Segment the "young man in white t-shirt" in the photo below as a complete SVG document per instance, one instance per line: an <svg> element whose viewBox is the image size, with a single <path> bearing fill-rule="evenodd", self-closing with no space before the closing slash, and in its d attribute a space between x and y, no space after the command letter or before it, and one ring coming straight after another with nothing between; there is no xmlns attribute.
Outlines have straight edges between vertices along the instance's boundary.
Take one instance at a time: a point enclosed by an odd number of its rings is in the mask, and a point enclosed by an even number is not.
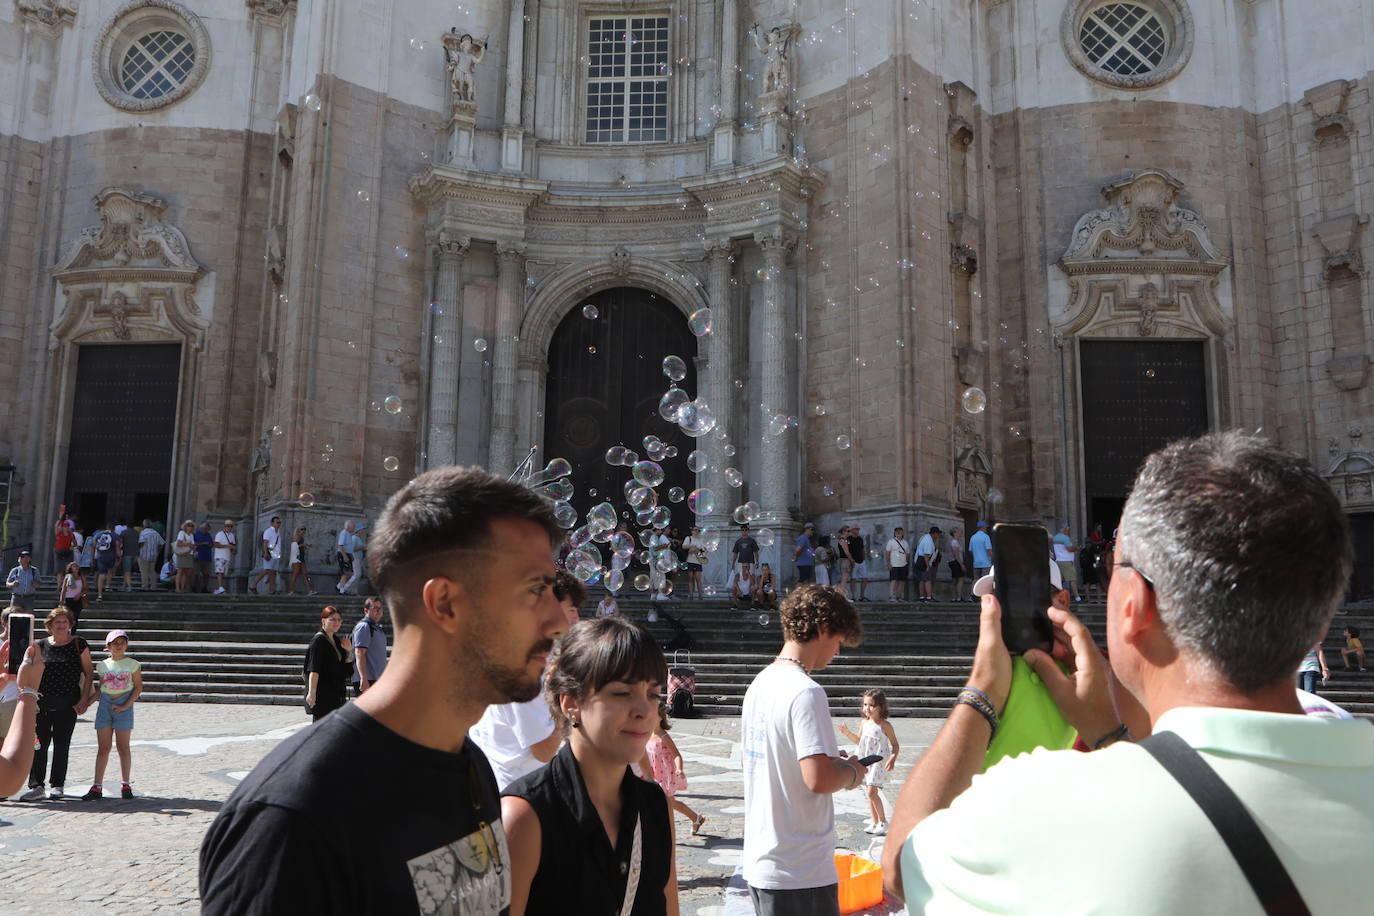
<svg viewBox="0 0 1374 916"><path fill-rule="evenodd" d="M905 537L904 530L901 526L894 528L894 536L887 541L884 551L889 570L889 602L905 601L911 549L910 543Z"/></svg>
<svg viewBox="0 0 1374 916"><path fill-rule="evenodd" d="M234 529L235 525L233 521L226 519L223 524L222 530L216 533L214 540L213 561L213 570L217 578L217 587L214 594L218 595L226 592L224 581L236 550L236 534Z"/></svg>
<svg viewBox="0 0 1374 916"><path fill-rule="evenodd" d="M860 786L866 771L856 760L840 753L824 690L809 675L823 668L838 654L841 645L857 645L863 633L859 617L847 598L835 588L810 584L798 587L782 603L779 614L785 642L776 660L757 675L746 692L742 716L745 814L743 872L757 914L839 914L838 879L833 857L835 847L833 793Z"/></svg>

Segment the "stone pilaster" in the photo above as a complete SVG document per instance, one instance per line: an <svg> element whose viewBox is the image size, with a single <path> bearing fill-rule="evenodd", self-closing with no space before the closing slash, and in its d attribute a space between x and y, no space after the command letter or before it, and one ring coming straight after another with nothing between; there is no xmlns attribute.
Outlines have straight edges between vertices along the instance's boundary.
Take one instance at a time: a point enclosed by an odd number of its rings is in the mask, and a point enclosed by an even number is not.
<svg viewBox="0 0 1374 916"><path fill-rule="evenodd" d="M470 238L441 230L435 239L434 251L438 266L431 327L430 359L426 440L427 467L436 467L454 463L457 453L459 359L460 333L463 305L462 282L462 264L470 243Z"/></svg>
<svg viewBox="0 0 1374 916"><path fill-rule="evenodd" d="M705 243L709 261L708 293L712 317L712 332L702 340L706 358L704 398L711 407L720 427L732 436L736 432L733 381L737 376L733 299L730 283L735 246L729 239L712 239ZM704 523L719 526L729 524L730 496L734 491L724 481L723 470L730 463L723 452L724 442L712 436L698 441L698 446L706 451L710 459L707 469L697 475L698 486L710 489L716 496L716 513L699 518Z"/></svg>
<svg viewBox="0 0 1374 916"><path fill-rule="evenodd" d="M508 26L504 114L501 147L501 170L511 172L520 172L523 167L523 131L521 115L525 58L524 51L525 23L525 0L512 0L510 7Z"/></svg>
<svg viewBox="0 0 1374 916"><path fill-rule="evenodd" d="M765 410L758 436L760 492L757 498L762 510L762 520L774 524L789 521L791 453L796 449L796 432L790 432L780 436L768 434L768 418L777 413L788 415L795 375L794 351L786 320L786 286L784 282L788 253L795 244L795 236L778 229L755 233L755 240L762 252L765 265L763 292L760 351L761 377L760 393Z"/></svg>
<svg viewBox="0 0 1374 916"><path fill-rule="evenodd" d="M517 337L523 310L524 270L525 245L500 241L497 245L498 273L496 320L496 338L493 357L493 399L491 441L488 468L494 474L503 475L511 473L521 456L516 456L517 390L519 364Z"/></svg>
<svg viewBox="0 0 1374 916"><path fill-rule="evenodd" d="M738 56L740 36L739 31L738 0L723 0L721 8L720 57L721 62L720 113L714 130L712 163L715 168L728 168L734 165L738 116Z"/></svg>

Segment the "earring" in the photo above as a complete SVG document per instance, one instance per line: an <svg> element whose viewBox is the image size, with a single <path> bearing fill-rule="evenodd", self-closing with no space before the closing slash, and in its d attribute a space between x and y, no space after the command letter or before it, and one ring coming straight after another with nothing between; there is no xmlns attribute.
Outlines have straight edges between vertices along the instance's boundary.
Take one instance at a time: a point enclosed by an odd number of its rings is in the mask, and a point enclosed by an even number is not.
<svg viewBox="0 0 1374 916"><path fill-rule="evenodd" d="M574 728L580 728L581 725L580 720L573 720L570 725Z"/></svg>

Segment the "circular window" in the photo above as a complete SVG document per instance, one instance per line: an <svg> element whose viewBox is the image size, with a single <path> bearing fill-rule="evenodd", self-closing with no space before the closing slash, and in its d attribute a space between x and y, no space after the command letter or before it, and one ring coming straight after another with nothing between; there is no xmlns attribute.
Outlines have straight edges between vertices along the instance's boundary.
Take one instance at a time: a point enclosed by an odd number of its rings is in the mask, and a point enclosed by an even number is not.
<svg viewBox="0 0 1374 916"><path fill-rule="evenodd" d="M136 0L121 8L104 26L94 48L92 64L97 87L107 102L123 110L146 111L170 105L191 92L200 82L208 69L210 54L208 35L201 21L189 10L172 0Z"/></svg>
<svg viewBox="0 0 1374 916"><path fill-rule="evenodd" d="M1063 42L1070 59L1080 71L1100 82L1123 88L1142 88L1159 84L1178 74L1191 56L1192 44L1192 18L1184 0L1079 0L1066 8L1061 28Z"/></svg>

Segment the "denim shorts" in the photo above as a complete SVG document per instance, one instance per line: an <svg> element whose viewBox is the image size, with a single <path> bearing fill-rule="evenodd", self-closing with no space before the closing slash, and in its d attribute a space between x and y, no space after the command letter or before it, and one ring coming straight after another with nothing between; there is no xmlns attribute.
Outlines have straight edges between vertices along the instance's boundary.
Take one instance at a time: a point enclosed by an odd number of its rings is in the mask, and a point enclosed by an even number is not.
<svg viewBox="0 0 1374 916"><path fill-rule="evenodd" d="M134 726L134 707L132 706L122 712L115 712L114 707L123 703L129 697L128 693L115 697L102 693L99 699L94 725L96 730L113 727L117 731L131 731Z"/></svg>

